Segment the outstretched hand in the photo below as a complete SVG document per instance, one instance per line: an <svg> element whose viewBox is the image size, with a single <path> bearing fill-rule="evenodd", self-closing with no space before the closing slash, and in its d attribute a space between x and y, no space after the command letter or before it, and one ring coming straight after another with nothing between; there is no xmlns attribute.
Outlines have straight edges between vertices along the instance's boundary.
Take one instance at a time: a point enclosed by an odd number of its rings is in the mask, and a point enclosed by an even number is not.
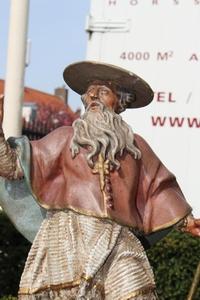
<svg viewBox="0 0 200 300"><path fill-rule="evenodd" d="M185 229L184 228L184 232L186 232L192 234L193 236L200 237L200 219L196 219L191 215L190 214L187 218L187 225Z"/></svg>
<svg viewBox="0 0 200 300"><path fill-rule="evenodd" d="M4 96L2 93L0 96L0 127L2 127L3 120L4 108Z"/></svg>

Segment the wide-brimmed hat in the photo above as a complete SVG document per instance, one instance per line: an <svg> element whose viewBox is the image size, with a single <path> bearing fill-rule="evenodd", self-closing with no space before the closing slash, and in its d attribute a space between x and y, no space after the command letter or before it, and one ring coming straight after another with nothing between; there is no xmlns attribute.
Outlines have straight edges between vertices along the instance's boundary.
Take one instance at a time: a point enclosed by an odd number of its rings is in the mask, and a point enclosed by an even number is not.
<svg viewBox="0 0 200 300"><path fill-rule="evenodd" d="M65 68L63 75L64 79L67 84L70 88L76 92L81 95L85 93L90 83L97 81L107 81L112 83L117 86L117 89L128 93L132 95L132 101L128 104L127 108L137 108L145 106L149 104L153 99L154 94L150 86L141 78L137 75L132 72L114 65L92 61L82 61L70 65Z"/></svg>

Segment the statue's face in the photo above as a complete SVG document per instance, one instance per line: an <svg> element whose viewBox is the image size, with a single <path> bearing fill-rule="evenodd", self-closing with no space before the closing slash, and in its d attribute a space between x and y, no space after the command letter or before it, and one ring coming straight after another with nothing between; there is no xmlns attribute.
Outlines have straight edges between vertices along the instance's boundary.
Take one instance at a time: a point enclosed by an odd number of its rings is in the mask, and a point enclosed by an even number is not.
<svg viewBox="0 0 200 300"><path fill-rule="evenodd" d="M84 96L84 100L86 108L87 108L89 105L91 110L97 110L98 108L98 102L99 102L103 103L106 107L112 110L116 111L118 103L118 99L116 93L107 86L105 85L95 84L91 84L88 88Z"/></svg>

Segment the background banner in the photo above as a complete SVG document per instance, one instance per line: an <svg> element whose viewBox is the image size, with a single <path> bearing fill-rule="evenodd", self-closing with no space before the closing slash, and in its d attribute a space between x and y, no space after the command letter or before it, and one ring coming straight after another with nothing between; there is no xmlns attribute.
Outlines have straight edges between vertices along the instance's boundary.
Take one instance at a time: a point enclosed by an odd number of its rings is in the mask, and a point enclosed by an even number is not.
<svg viewBox="0 0 200 300"><path fill-rule="evenodd" d="M118 65L130 70L142 77L150 84L155 93L154 100L149 106L135 110L128 110L122 115L132 127L135 132L141 134L148 142L168 168L175 174L189 203L193 206L195 215L200 215L200 115L200 41L199 37L200 19L200 0L153 0L92 0L90 14L87 20L87 29L89 33L87 55L88 60L98 60Z"/></svg>

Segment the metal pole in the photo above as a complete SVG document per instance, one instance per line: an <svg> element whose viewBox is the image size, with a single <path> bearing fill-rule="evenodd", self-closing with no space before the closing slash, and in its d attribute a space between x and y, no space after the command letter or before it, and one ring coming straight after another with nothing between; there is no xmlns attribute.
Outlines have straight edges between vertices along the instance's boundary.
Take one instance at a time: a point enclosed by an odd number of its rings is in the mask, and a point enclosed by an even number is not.
<svg viewBox="0 0 200 300"><path fill-rule="evenodd" d="M29 0L11 0L10 16L9 35L8 42L7 67L6 74L5 91L4 114L4 119L3 126L6 137L13 136L21 136L22 118L22 104L24 92L24 76L25 68L26 50L27 32L28 22Z"/></svg>
<svg viewBox="0 0 200 300"><path fill-rule="evenodd" d="M195 295L195 294L200 283L200 262L199 262L195 273L191 287L189 293L187 297L187 300L192 300Z"/></svg>

